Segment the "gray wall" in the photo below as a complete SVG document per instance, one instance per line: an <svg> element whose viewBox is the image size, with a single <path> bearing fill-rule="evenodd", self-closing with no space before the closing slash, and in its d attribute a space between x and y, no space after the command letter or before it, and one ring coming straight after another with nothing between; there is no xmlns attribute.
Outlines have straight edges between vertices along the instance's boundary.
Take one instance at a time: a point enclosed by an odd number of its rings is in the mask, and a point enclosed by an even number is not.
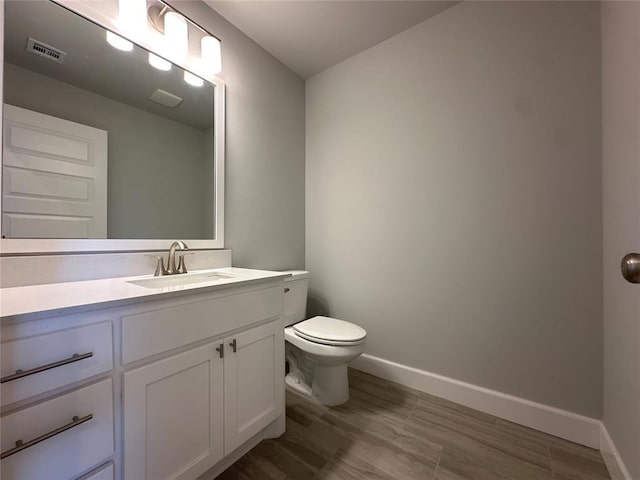
<svg viewBox="0 0 640 480"><path fill-rule="evenodd" d="M640 155L640 38L640 4L636 2L608 2L603 2L602 18L603 62L603 178L604 236L604 423L627 467L632 478L640 479L640 333L640 286L627 283L620 274L620 259L628 252L640 252Z"/></svg>
<svg viewBox="0 0 640 480"><path fill-rule="evenodd" d="M4 102L14 105L108 131L108 238L203 238L207 227L212 239L212 220L206 226L202 220L207 211L209 218L213 216L212 201L204 202L209 193L204 191L203 177L209 172L209 185L213 184L212 160L214 156L205 157L207 143L212 144L211 130L204 131L166 119L74 86L10 64L4 64Z"/></svg>
<svg viewBox="0 0 640 480"><path fill-rule="evenodd" d="M311 272L310 313L323 312L361 324L369 332L367 352L379 357L600 419L602 408L602 247L600 149L600 48L598 4L577 2L464 2L307 80L306 147L306 266Z"/></svg>
<svg viewBox="0 0 640 480"><path fill-rule="evenodd" d="M305 235L304 186L305 82L201 1L174 1L168 2L222 39L223 70L220 76L226 83L226 150L225 247L233 250L234 266L273 269L304 268Z"/></svg>

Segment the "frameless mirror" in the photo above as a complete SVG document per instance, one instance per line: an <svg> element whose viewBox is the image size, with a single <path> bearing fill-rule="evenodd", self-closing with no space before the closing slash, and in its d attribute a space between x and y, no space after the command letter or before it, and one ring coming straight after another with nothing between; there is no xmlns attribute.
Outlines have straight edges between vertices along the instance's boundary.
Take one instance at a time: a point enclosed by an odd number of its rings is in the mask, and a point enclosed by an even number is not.
<svg viewBox="0 0 640 480"><path fill-rule="evenodd" d="M185 82L185 70L162 61L163 70L150 65L150 52L136 45L129 51L122 51L107 43L104 28L51 1L6 1L5 8L3 110L2 237L8 239L213 239L216 235L216 174L216 132L215 103L217 86L205 81L199 86Z"/></svg>

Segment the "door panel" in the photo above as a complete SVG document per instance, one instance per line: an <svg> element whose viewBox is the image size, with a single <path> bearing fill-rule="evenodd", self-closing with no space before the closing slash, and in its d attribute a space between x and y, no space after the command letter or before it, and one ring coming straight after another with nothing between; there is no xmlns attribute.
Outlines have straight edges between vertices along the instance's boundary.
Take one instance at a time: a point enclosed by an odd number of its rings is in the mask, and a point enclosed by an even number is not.
<svg viewBox="0 0 640 480"><path fill-rule="evenodd" d="M124 398L125 478L137 479L194 478L208 469L223 457L223 360L218 357L214 345L206 345L125 373L124 378Z"/></svg>
<svg viewBox="0 0 640 480"><path fill-rule="evenodd" d="M24 238L107 238L107 132L95 128L5 104L4 112L3 183L3 206L2 233L5 237Z"/></svg>
<svg viewBox="0 0 640 480"><path fill-rule="evenodd" d="M226 339L225 370L225 454L229 453L260 431L284 412L284 351L283 324L281 319ZM236 352L233 352L233 343L235 339Z"/></svg>
<svg viewBox="0 0 640 480"><path fill-rule="evenodd" d="M640 361L640 285L627 282L622 276L621 261L626 254L640 251L640 59L638 53L640 49L640 3L634 2L604 1L602 5L603 113L603 187L604 317L603 325L604 339L604 406L603 423L628 471L628 478L640 479ZM604 444L603 455L612 472L612 478L616 478L617 457Z"/></svg>

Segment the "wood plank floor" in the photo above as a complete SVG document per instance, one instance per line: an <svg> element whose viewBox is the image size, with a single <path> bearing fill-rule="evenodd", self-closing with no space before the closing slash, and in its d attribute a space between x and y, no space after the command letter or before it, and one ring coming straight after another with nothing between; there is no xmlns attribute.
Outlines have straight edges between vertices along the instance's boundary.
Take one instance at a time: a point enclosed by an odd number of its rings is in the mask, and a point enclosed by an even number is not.
<svg viewBox="0 0 640 480"><path fill-rule="evenodd" d="M315 405L287 392L287 431L281 438L262 442L217 478L224 480L286 480L353 480L357 479L398 480L602 480L611 479L599 452L402 386L350 369L350 399L346 405L330 408Z"/></svg>

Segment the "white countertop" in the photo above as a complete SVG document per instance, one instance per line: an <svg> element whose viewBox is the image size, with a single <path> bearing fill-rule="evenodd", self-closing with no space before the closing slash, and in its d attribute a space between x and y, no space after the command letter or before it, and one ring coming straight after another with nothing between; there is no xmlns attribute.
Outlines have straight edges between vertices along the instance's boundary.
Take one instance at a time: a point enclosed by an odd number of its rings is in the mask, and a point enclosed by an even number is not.
<svg viewBox="0 0 640 480"><path fill-rule="evenodd" d="M263 280L289 277L289 273L229 267L195 271L183 275L185 277L210 272L217 272L234 276L230 278L226 278L213 281L207 280L196 283L158 288L149 288L130 283L128 281L155 278L150 275L38 285L24 286L0 289L0 317L5 318L23 315L47 312L54 314L69 313L98 308L103 308L132 303L132 300L153 300L178 294L183 292L212 291L236 284L247 284Z"/></svg>

